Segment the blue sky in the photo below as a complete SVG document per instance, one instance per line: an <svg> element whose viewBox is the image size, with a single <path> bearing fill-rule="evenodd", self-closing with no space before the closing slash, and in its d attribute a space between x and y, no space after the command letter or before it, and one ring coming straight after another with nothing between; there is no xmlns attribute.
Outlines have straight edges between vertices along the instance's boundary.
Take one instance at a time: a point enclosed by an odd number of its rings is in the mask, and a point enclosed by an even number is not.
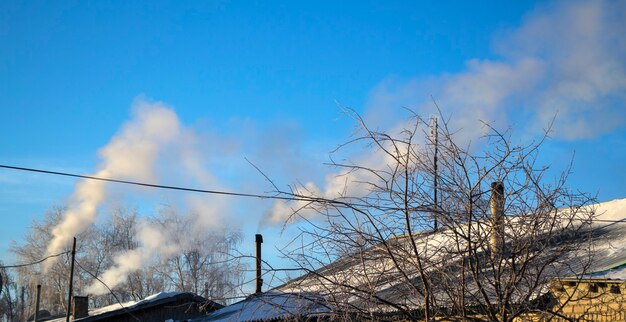
<svg viewBox="0 0 626 322"><path fill-rule="evenodd" d="M173 109L182 126L195 134L200 162L219 188L261 193L270 189L243 158L249 158L284 185L299 181L320 183L333 171L323 166L329 151L349 137L354 124L342 115L338 105L352 107L374 124L389 128L405 119L404 106L425 114L432 113L431 94L447 115L452 115L454 125L466 129L470 138L480 132L472 126L480 117L502 127L514 126L516 135L523 140L531 138L557 113L553 138L545 146L544 161L560 168L575 154L571 187L597 194L601 201L626 197L624 166L626 159L626 68L625 5L616 1L581 2L577 1L489 1L475 4L464 1L298 1L112 2L107 1L27 2L3 1L0 5L0 164L95 174L102 161L97 152L137 116L136 106L148 102ZM0 170L0 255L2 259L12 259L8 251L12 240L19 240L32 221L42 217L45 210L68 201L77 182L70 179ZM224 208L233 213L232 221L250 235L259 230L258 219L272 204L260 202L241 205L237 200L226 200ZM129 189L115 194L142 205L187 197L162 193L147 193ZM163 163L157 167L160 182L207 187L201 181L184 181ZM264 234L277 234L277 230L265 227Z"/></svg>

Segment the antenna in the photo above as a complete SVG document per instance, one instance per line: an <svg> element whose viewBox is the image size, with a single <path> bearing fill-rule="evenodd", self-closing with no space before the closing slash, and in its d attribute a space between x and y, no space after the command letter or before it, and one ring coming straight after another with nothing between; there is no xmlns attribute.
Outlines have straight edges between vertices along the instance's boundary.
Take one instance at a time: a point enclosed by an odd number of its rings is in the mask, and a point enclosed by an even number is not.
<svg viewBox="0 0 626 322"><path fill-rule="evenodd" d="M434 144L434 152L433 167L434 171L433 186L434 201L433 222L433 230L436 232L438 229L438 182L438 118L435 116L431 116L431 139Z"/></svg>

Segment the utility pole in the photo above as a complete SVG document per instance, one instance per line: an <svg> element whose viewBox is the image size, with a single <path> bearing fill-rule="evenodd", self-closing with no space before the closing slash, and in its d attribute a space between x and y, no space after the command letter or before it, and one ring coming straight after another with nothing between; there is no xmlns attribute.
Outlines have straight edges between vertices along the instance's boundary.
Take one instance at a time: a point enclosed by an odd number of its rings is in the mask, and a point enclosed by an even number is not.
<svg viewBox="0 0 626 322"><path fill-rule="evenodd" d="M438 203L438 121L437 117L433 117L433 125L434 129L432 129L433 138L434 142L434 180L433 184L434 188L434 200L433 221L433 229L435 232L438 231L438 208L439 210Z"/></svg>
<svg viewBox="0 0 626 322"><path fill-rule="evenodd" d="M73 240L73 245L71 255L71 266L70 271L69 288L67 305L67 309L66 322L70 321L71 304L72 296L73 281L74 265L75 257L76 241L76 237L74 237Z"/></svg>

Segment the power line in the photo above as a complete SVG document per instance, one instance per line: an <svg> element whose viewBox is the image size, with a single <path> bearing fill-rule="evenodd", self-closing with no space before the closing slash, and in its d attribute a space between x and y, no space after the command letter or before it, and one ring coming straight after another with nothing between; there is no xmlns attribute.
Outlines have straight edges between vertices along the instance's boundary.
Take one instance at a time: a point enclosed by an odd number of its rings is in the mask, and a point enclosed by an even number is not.
<svg viewBox="0 0 626 322"><path fill-rule="evenodd" d="M53 171L40 169L21 167L6 165L0 165L0 168L23 171L40 173L78 178L133 185L154 188L173 190L201 193L240 197L244 197L262 199L269 199L291 201L302 201L314 203L323 203L349 207L369 207L368 205L337 200L328 199L321 197L311 197L294 194L290 196L269 195L246 193L218 190L209 190L176 186L153 184L135 181L123 180L84 175L65 172ZM399 210L395 207L378 207L379 209L390 210ZM288 193L279 193L283 195Z"/></svg>
<svg viewBox="0 0 626 322"><path fill-rule="evenodd" d="M107 178L62 172L31 168L11 166L7 165L0 165L0 168L48 174L95 180L118 183L141 186L155 188L174 190L211 194L224 195L242 197L247 197L263 199L273 199L293 201L321 201L333 203L334 201L320 198L299 196L291 197L266 195L217 190L209 190L176 186L152 184L148 183L133 181Z"/></svg>
<svg viewBox="0 0 626 322"><path fill-rule="evenodd" d="M0 269L9 268L17 268L35 265L40 263L50 258L57 257L69 253L69 251L66 251L61 253L53 255L50 255L37 261L30 263L20 264L4 266L0 266Z"/></svg>
<svg viewBox="0 0 626 322"><path fill-rule="evenodd" d="M293 196L268 195L217 190L211 190L165 185L161 185L134 181L114 179L63 172L15 166L5 165L0 164L0 168L23 171L48 174L86 179L117 183L147 187L154 188L183 191L200 193L221 195L262 199L269 199L291 201L301 201L331 204L341 206L345 206L349 208L354 207L370 207L370 205L350 202L346 201L328 199L320 197L310 197L293 194ZM620 220L600 219L593 219L594 222L619 223L626 222L626 218ZM403 210L400 208L394 207L376 206L381 210L392 211ZM414 208L409 209L415 211L421 211L432 212L432 210L425 206Z"/></svg>

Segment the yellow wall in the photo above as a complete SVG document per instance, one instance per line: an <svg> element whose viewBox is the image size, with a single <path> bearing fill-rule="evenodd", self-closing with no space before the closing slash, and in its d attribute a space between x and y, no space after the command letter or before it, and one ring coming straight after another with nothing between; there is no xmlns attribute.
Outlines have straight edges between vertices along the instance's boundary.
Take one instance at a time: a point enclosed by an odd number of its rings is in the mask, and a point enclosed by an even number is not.
<svg viewBox="0 0 626 322"><path fill-rule="evenodd" d="M554 280L552 287L552 292L556 299L555 310L559 310L560 314L583 321L626 321L626 284L624 281L594 280L574 281L576 280ZM559 321L564 319L553 319Z"/></svg>

